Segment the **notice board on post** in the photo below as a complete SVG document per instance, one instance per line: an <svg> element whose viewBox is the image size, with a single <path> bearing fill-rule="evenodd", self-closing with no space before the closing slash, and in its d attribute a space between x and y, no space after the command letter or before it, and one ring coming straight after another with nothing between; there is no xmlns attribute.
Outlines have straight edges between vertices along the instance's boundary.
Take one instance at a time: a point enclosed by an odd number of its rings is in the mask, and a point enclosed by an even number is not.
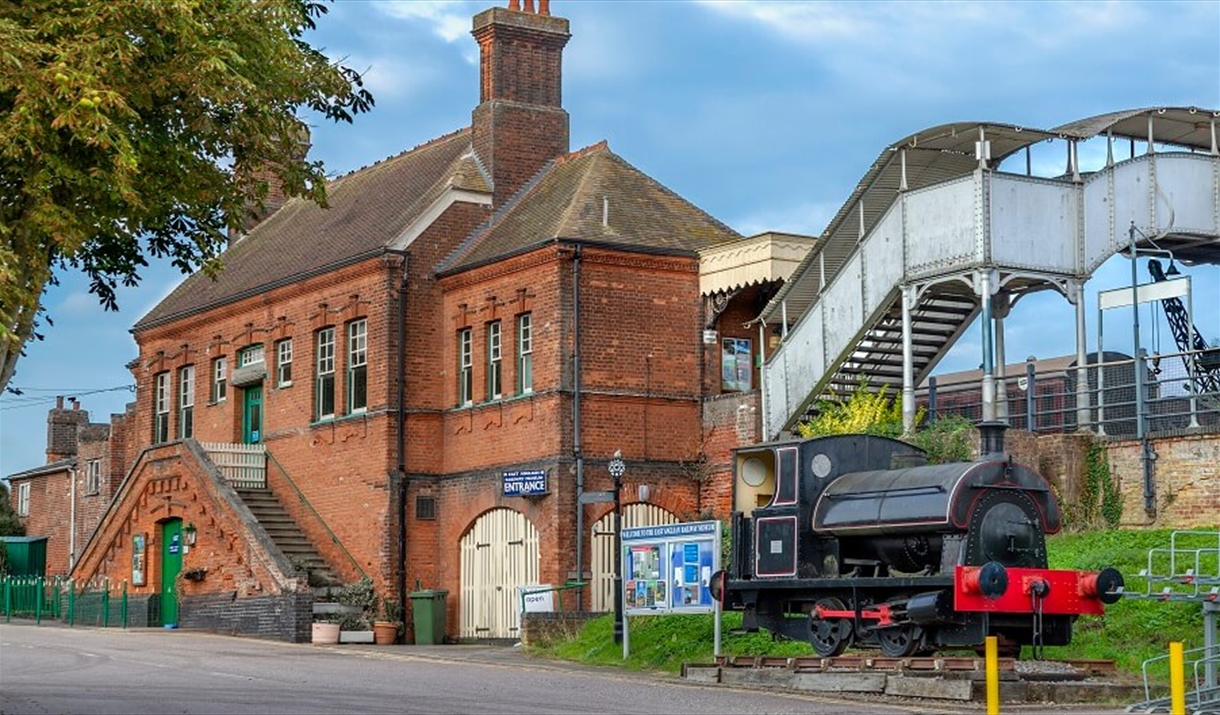
<svg viewBox="0 0 1220 715"><path fill-rule="evenodd" d="M623 561L623 602L625 615L659 615L669 613L712 613L716 605L709 588L710 576L720 568L721 525L719 521L703 521L623 529L622 535Z"/></svg>

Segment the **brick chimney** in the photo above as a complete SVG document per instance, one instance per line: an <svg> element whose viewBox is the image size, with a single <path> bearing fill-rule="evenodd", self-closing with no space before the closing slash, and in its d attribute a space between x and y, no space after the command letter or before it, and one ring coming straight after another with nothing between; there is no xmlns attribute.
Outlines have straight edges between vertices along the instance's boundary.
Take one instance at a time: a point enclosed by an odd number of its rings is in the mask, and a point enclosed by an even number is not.
<svg viewBox="0 0 1220 715"><path fill-rule="evenodd" d="M500 206L549 161L569 152L569 116L561 106L562 52L570 36L568 20L549 15L549 2L541 0L536 11L532 0L510 0L509 8L496 7L475 15L472 34L480 45L481 102L472 113L473 147L494 181L494 204Z"/></svg>
<svg viewBox="0 0 1220 715"><path fill-rule="evenodd" d="M261 204L252 198L247 199L245 206L246 216L241 233L229 235L230 242L234 242L247 234L264 220L277 211L288 201L281 182L272 165L263 165L248 168L244 167L237 168L243 179L253 185L265 182L267 186L267 194ZM305 159L311 146L310 131L306 125L300 124L290 140L294 143L292 157L300 162Z"/></svg>
<svg viewBox="0 0 1220 715"><path fill-rule="evenodd" d="M88 424L88 412L79 409L79 402L74 398L70 398L71 409L64 409L64 398L59 395L56 399L56 407L49 411L47 421L47 438L46 457L48 463L77 456L79 427Z"/></svg>

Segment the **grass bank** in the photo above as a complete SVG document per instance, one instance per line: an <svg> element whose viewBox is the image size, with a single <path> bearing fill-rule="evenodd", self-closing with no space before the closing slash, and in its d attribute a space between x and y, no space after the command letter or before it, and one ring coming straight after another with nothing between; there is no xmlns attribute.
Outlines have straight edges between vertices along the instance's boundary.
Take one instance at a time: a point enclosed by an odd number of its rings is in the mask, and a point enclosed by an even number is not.
<svg viewBox="0 0 1220 715"><path fill-rule="evenodd" d="M1126 599L1109 607L1104 617L1083 617L1077 621L1071 645L1046 649L1048 658L1112 659L1127 674L1138 675L1144 659L1166 654L1168 641L1182 640L1188 648L1202 646L1202 619L1200 605ZM677 616L632 618L630 625L631 656L624 662L620 645L613 644L611 616L595 619L575 638L544 648L532 648L533 652L552 658L638 669L677 672L683 663L712 661L714 625L711 615L685 615ZM1052 568L1097 570L1112 565L1125 575L1130 590L1144 591L1144 582L1136 576L1146 565L1149 548L1168 546L1170 531L1105 531L1052 536L1048 546ZM812 648L805 642L773 640L767 632L748 634L733 631L740 627L740 613L725 613L723 624L723 653L733 655L762 655L793 656L812 655ZM1157 674L1159 679L1167 678L1167 673Z"/></svg>

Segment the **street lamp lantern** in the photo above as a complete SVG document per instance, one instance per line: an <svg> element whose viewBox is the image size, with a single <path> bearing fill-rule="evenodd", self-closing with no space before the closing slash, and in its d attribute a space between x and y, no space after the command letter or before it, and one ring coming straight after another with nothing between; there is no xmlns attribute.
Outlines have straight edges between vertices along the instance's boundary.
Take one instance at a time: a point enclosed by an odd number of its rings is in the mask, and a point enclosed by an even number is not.
<svg viewBox="0 0 1220 715"><path fill-rule="evenodd" d="M621 450L617 450L608 465L608 470L613 480L614 512L615 517L614 540L615 557L614 588L614 620L613 635L615 643L621 644L623 639L623 593L622 564L622 520L621 497L622 479L626 470L626 465L621 456Z"/></svg>

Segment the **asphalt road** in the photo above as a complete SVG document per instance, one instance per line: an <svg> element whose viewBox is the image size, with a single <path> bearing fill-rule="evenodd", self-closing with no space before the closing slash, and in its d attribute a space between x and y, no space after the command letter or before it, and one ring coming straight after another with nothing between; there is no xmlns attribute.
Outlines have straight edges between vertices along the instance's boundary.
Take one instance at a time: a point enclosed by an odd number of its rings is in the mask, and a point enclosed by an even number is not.
<svg viewBox="0 0 1220 715"><path fill-rule="evenodd" d="M555 663L532 658L513 648L472 646L388 647L287 644L185 631L97 629L14 623L0 626L0 715L24 713L187 713L191 714L284 713L690 713L694 715L768 713L891 715L899 713L981 713L979 706L867 701L687 684L673 677Z"/></svg>

